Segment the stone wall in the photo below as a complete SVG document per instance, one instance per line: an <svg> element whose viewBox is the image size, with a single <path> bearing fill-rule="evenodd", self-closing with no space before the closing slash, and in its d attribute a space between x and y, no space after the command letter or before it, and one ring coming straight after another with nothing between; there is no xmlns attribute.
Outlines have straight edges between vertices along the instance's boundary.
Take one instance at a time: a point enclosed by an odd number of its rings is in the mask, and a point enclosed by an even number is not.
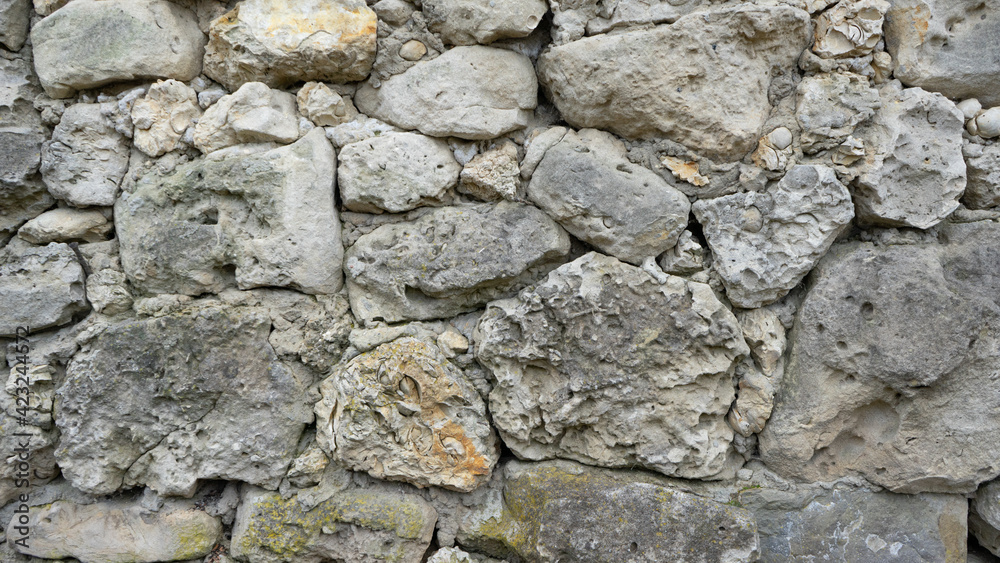
<svg viewBox="0 0 1000 563"><path fill-rule="evenodd" d="M0 561L109 562L744 562L990 562L1000 548L1000 0L377 0L0 0L0 340L9 377L0 396Z"/></svg>

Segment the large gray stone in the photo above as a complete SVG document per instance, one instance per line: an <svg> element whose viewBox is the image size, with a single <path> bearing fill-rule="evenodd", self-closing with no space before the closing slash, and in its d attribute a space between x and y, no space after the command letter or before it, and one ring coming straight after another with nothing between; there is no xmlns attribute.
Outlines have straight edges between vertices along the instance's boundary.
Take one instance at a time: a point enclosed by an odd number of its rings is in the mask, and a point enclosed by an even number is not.
<svg viewBox="0 0 1000 563"><path fill-rule="evenodd" d="M429 0L422 4L422 10L427 19L429 29L439 35L448 43L455 45L464 45L487 44L499 39L524 37L530 34L542 20L549 8L544 0L495 0L489 3L478 0Z"/></svg>
<svg viewBox="0 0 1000 563"><path fill-rule="evenodd" d="M688 478L717 478L733 471L731 460L733 431L724 420L734 398L733 377L736 361L749 354L736 319L706 285L670 275L662 285L646 271L593 252L551 272L546 280L511 299L490 303L477 328L477 358L497 379L490 396L490 412L505 444L522 459L564 458L605 467L644 467L670 475Z"/></svg>
<svg viewBox="0 0 1000 563"><path fill-rule="evenodd" d="M454 136L467 139L491 139L526 126L537 103L537 82L531 61L525 56L511 51L479 46L455 47L432 60L419 62L411 68L382 82L380 88L373 88L368 82L359 88L354 101L361 112L405 129L415 129L432 136Z"/></svg>
<svg viewBox="0 0 1000 563"><path fill-rule="evenodd" d="M835 246L817 267L790 338L790 355L772 416L760 437L761 455L767 466L786 476L809 481L826 481L855 474L896 492L968 492L1000 474L1000 420L982 414L1000 409L1000 392L995 384L996 367L1000 357L1000 242L1000 225L990 221L940 226L942 244L875 245L865 242Z"/></svg>
<svg viewBox="0 0 1000 563"><path fill-rule="evenodd" d="M894 76L905 84L941 93L953 99L977 98L987 106L1000 105L1000 91L996 87L1000 74L1000 60L994 47L1000 40L1000 0L891 0L891 6L886 15L885 32L886 46L894 61Z"/></svg>
<svg viewBox="0 0 1000 563"><path fill-rule="evenodd" d="M434 209L415 221L385 225L359 238L345 255L345 270L349 295L354 314L366 323L378 319L390 322L412 319L428 319L449 317L478 308L491 300L509 296L541 277L568 255L570 247L569 237L563 229L536 207L506 202Z"/></svg>
<svg viewBox="0 0 1000 563"><path fill-rule="evenodd" d="M288 287L312 294L333 294L342 288L340 223L334 204L334 152L321 129L315 129L294 144L268 151L247 153L219 151L203 159L179 166L170 174L149 173L140 180L133 193L124 193L115 206L116 229L121 245L122 265L131 282L142 292L196 295L235 286L245 289L264 286Z"/></svg>
<svg viewBox="0 0 1000 563"><path fill-rule="evenodd" d="M628 138L669 138L717 160L737 161L753 149L769 111L768 92L772 68L792 67L811 39L811 24L807 12L785 6L754 6L742 5L701 13L690 14L669 25L611 35L589 37L552 48L539 58L539 77L565 120L575 127L604 129Z"/></svg>
<svg viewBox="0 0 1000 563"><path fill-rule="evenodd" d="M801 281L849 224L854 215L850 194L831 169L823 166L795 166L777 184L763 192L748 192L695 202L693 210L703 228L706 239L715 257L714 266L721 276L731 302L742 308L755 308L773 302L785 295Z"/></svg>
<svg viewBox="0 0 1000 563"><path fill-rule="evenodd" d="M0 310L4 311L0 326L0 336L15 336L19 327L29 327L32 332L69 323L76 314L86 312L89 308L86 300L84 272L75 252L67 245L53 243L43 247L12 243L0 251Z"/></svg>
<svg viewBox="0 0 1000 563"><path fill-rule="evenodd" d="M65 380L58 388L55 416L61 435L56 457L63 474L76 488L94 494L108 494L120 489L144 484L164 495L192 496L198 479L232 479L276 489L296 453L296 444L303 429L313 418L306 389L311 382L279 362L268 340L273 324L265 311L253 308L226 308L210 302L162 317L128 321L108 327L82 347L67 367Z"/></svg>
<svg viewBox="0 0 1000 563"><path fill-rule="evenodd" d="M614 5L607 5L599 0L550 0L550 6L553 12L553 26L552 35L555 45L578 39L586 35L591 36L622 28L644 26L655 24L672 23L682 16L704 7L708 2L701 0L619 0Z"/></svg>
<svg viewBox="0 0 1000 563"><path fill-rule="evenodd" d="M610 134L586 128L578 133L569 132L557 143L546 151L533 173L527 192L528 198L575 236L604 252L638 266L648 257L656 257L675 246L681 233L687 225L690 207L687 197L653 172L627 160L625 146Z"/></svg>
<svg viewBox="0 0 1000 563"><path fill-rule="evenodd" d="M757 561L759 553L756 525L748 511L678 490L668 480L643 472L627 472L593 468L566 461L531 463L512 461L505 464L502 490L492 491L486 502L471 510L460 525L457 538L461 545L499 557L520 557L522 561L550 562L569 561L584 563L625 562L629 563L674 561L735 563Z"/></svg>
<svg viewBox="0 0 1000 563"><path fill-rule="evenodd" d="M31 6L30 0L0 0L0 41L8 50L17 51L23 46L28 35L29 21Z"/></svg>
<svg viewBox="0 0 1000 563"><path fill-rule="evenodd" d="M201 72L205 36L200 30L194 13L178 4L164 0L76 0L42 20L31 29L31 36L37 73L45 92L53 98L71 97L75 90L89 89L113 82L161 78L172 78L182 81L191 80Z"/></svg>

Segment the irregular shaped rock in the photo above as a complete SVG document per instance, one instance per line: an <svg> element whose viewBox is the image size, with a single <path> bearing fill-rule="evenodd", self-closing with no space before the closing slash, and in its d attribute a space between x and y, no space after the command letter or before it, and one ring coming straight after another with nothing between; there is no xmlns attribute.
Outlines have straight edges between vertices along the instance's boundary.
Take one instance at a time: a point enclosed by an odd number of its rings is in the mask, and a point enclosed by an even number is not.
<svg viewBox="0 0 1000 563"><path fill-rule="evenodd" d="M292 94L272 89L259 81L243 84L233 95L225 96L207 110L194 129L194 144L204 154L237 144L274 141L281 143L292 143L299 137L298 116L296 112L296 98Z"/></svg>
<svg viewBox="0 0 1000 563"><path fill-rule="evenodd" d="M72 0L33 0L33 4L36 12L42 16L46 16L69 3Z"/></svg>
<svg viewBox="0 0 1000 563"><path fill-rule="evenodd" d="M39 170L42 143L49 138L49 131L44 127L40 114L33 106L34 100L41 92L38 87L30 57L26 50L21 56L1 57L0 62L0 110L3 118L0 128L0 191L9 193L23 187ZM12 209L4 204L4 210ZM0 223L7 221L5 216Z"/></svg>
<svg viewBox="0 0 1000 563"><path fill-rule="evenodd" d="M192 80L201 72L205 37L199 28L195 15L189 10L167 0L76 0L33 26L31 32L35 67L42 86L52 98L70 98L75 91L97 87L111 82L163 78L172 78L182 81Z"/></svg>
<svg viewBox="0 0 1000 563"><path fill-rule="evenodd" d="M520 189L520 172L518 166L517 146L509 140L476 156L461 170L459 191L470 194L479 199L486 201L505 199L513 201L517 200Z"/></svg>
<svg viewBox="0 0 1000 563"><path fill-rule="evenodd" d="M674 23L643 30L584 38L546 51L539 59L539 77L564 119L573 126L603 129L628 138L668 138L716 160L735 161L752 151L770 109L767 93L773 67L791 67L810 41L811 24L807 12L785 6L739 6L683 16Z"/></svg>
<svg viewBox="0 0 1000 563"><path fill-rule="evenodd" d="M121 488L145 484L162 495L191 496L199 479L233 479L276 489L296 453L296 443L306 423L312 420L305 388L311 383L295 376L279 361L267 340L272 323L264 312L250 308L227 308L208 304L158 318L134 320L111 326L81 349L67 366L66 379L58 389L55 418L62 434L56 456L64 476L78 489L94 494L109 494Z"/></svg>
<svg viewBox="0 0 1000 563"><path fill-rule="evenodd" d="M202 115L195 90L175 80L158 81L150 87L144 98L136 100L132 108L131 117L135 128L133 140L136 147L149 156L156 157L176 149L186 130L194 124Z"/></svg>
<svg viewBox="0 0 1000 563"><path fill-rule="evenodd" d="M526 37L536 28L548 10L545 0L496 0L489 4L473 0L428 0L422 7L429 29L441 36L445 42L455 45L465 45L486 44L500 39Z"/></svg>
<svg viewBox="0 0 1000 563"><path fill-rule="evenodd" d="M318 563L334 560L355 563L378 561L416 562L421 560L433 537L437 511L419 496L378 488L365 490L351 489L337 492L320 502L307 503L302 494L285 500L278 494L251 487L244 487L233 530L231 554L252 563L275 563L279 562Z"/></svg>
<svg viewBox="0 0 1000 563"><path fill-rule="evenodd" d="M78 210L62 208L48 211L26 223L18 232L18 236L30 243L43 245L52 242L97 242L105 240L114 227L99 210Z"/></svg>
<svg viewBox="0 0 1000 563"><path fill-rule="evenodd" d="M558 0L552 0L550 4L553 12L553 39L555 44L560 44L575 40L587 35L595 35L624 27L666 23L672 23L682 16L702 7L706 2L702 0L660 0L652 2L640 0L619 0L615 5L606 5L596 0L590 0L566 2Z"/></svg>
<svg viewBox="0 0 1000 563"><path fill-rule="evenodd" d="M918 88L900 89L898 84L888 84L879 90L883 105L871 121L857 129L856 135L864 139L867 150L866 158L858 167L860 174L854 183L853 195L859 220L872 224L895 227L907 226L926 229L936 225L955 210L966 186L966 167L962 152L963 115L953 103L940 94L933 94Z"/></svg>
<svg viewBox="0 0 1000 563"><path fill-rule="evenodd" d="M377 89L366 83L359 88L354 101L361 112L405 129L416 129L428 135L441 137L452 136L468 139L491 139L526 126L537 103L537 84L534 68L526 56L510 51L481 46L455 47L430 61L421 61L401 74L390 77Z"/></svg>
<svg viewBox="0 0 1000 563"><path fill-rule="evenodd" d="M992 384L998 359L1000 335L997 330L1000 263L1000 226L992 221L941 226L941 244L875 246L869 243L853 243L834 247L813 273L812 287L800 309L790 343L791 351L772 417L760 437L762 461L782 475L815 482L856 474L896 492L972 492L978 484L1000 475L1000 457L997 452L998 421L978 415L1000 406L1000 394Z"/></svg>
<svg viewBox="0 0 1000 563"><path fill-rule="evenodd" d="M981 148L976 156L970 155L966 158L967 170L967 186L962 200L965 205L971 209L985 209L1000 206L1000 144L992 144Z"/></svg>
<svg viewBox="0 0 1000 563"><path fill-rule="evenodd" d="M9 431L0 436L0 446L10 453L0 465L0 501L6 505L26 493L24 485L25 472L30 470L32 487L44 484L57 476L58 470L54 456L55 445L59 437L52 418L54 391L52 378L56 371L39 357L37 335L32 331L26 340L10 340L7 363L11 366L3 391L0 395L0 424ZM18 361L18 355L24 360L25 343L29 346L27 361Z"/></svg>
<svg viewBox="0 0 1000 563"><path fill-rule="evenodd" d="M595 130L583 130L578 133L570 132L559 142L547 150L533 173L527 192L528 198L575 236L593 245L601 251L635 265L641 264L645 258L659 255L675 246L681 233L687 225L690 207L687 197L653 172L627 160L625 146L610 134Z"/></svg>
<svg viewBox="0 0 1000 563"><path fill-rule="evenodd" d="M222 525L219 520L196 508L193 503L173 503L171 507L152 512L133 502L114 501L83 505L65 501L58 501L31 511L28 527L31 531L27 549L17 548L21 553L48 559L74 558L83 563L134 563L187 560L207 556L222 535ZM12 524L8 527L8 542L12 542L19 537Z"/></svg>
<svg viewBox="0 0 1000 563"><path fill-rule="evenodd" d="M457 184L462 169L445 141L413 133L394 133L343 146L339 154L338 181L343 206L353 211L380 213L384 211L400 213L425 205L440 203L449 189Z"/></svg>
<svg viewBox="0 0 1000 563"><path fill-rule="evenodd" d="M592 252L551 272L546 280L514 298L491 303L478 324L477 358L497 379L490 397L490 412L505 444L522 459L564 458L605 467L642 467L685 478L719 478L734 469L729 463L733 433L724 418L734 397L733 376L736 362L749 353L734 315L720 303L707 285L671 276L662 285L643 270Z"/></svg>
<svg viewBox="0 0 1000 563"><path fill-rule="evenodd" d="M908 86L916 86L930 91L939 92L952 99L978 98L986 107L1000 105L1000 92L996 87L1000 74L1000 60L982 55L991 49L1000 30L1000 0L892 0L891 7L886 15L884 28L886 47L894 62L894 76Z"/></svg>
<svg viewBox="0 0 1000 563"><path fill-rule="evenodd" d="M690 231L685 230L681 233L676 246L662 255L658 263L663 272L674 275L684 276L693 274L704 269L704 250L698 241L693 236Z"/></svg>
<svg viewBox="0 0 1000 563"><path fill-rule="evenodd" d="M703 228L706 239L715 256L714 266L722 278L729 300L739 307L751 309L773 302L785 295L801 281L849 224L854 214L850 194L831 169L821 166L795 166L775 186L764 192L748 192L695 202L693 210Z"/></svg>
<svg viewBox="0 0 1000 563"><path fill-rule="evenodd" d="M593 563L607 561L756 561L759 555L756 526L750 513L741 508L726 505L679 490L667 480L642 472L626 472L596 469L565 461L530 463L511 461L504 466L505 478L502 491L495 491L485 504L471 511L459 527L459 544L500 557L520 556L523 560L540 562L573 561Z"/></svg>
<svg viewBox="0 0 1000 563"><path fill-rule="evenodd" d="M28 34L30 10L31 4L29 0L0 0L0 42L8 49L12 51L19 51L24 44Z"/></svg>
<svg viewBox="0 0 1000 563"><path fill-rule="evenodd" d="M992 481L980 487L976 492L970 505L969 520L969 529L978 541L980 545L986 548L995 555L1000 551L1000 481Z"/></svg>
<svg viewBox="0 0 1000 563"><path fill-rule="evenodd" d="M413 338L402 338L360 355L338 368L320 387L324 398L316 406L319 443L350 469L365 471L378 478L405 481L421 487L435 485L463 492L471 491L488 481L499 456L499 447L486 415L486 408L478 393L459 368L449 363L437 347Z"/></svg>
<svg viewBox="0 0 1000 563"><path fill-rule="evenodd" d="M803 152L810 154L834 148L843 143L854 131L857 126L873 117L881 102L878 90L870 86L867 77L851 73L830 73L804 77L797 88L797 105L795 115L802 132L800 138Z"/></svg>
<svg viewBox="0 0 1000 563"><path fill-rule="evenodd" d="M842 0L834 6L821 14L816 20L815 42L812 49L819 56L825 58L842 58L863 56L871 53L881 40L884 17L890 5L886 0Z"/></svg>
<svg viewBox="0 0 1000 563"><path fill-rule="evenodd" d="M570 246L568 234L536 207L508 202L485 204L434 209L415 221L385 225L359 238L345 255L348 292L354 314L367 323L379 319L390 322L413 319L445 318L476 309L494 299L508 296L541 277L568 255Z"/></svg>
<svg viewBox="0 0 1000 563"><path fill-rule="evenodd" d="M300 89L296 96L297 106L300 113L318 126L334 126L351 121L357 116L357 111L350 99L343 97L321 82L309 82Z"/></svg>
<svg viewBox="0 0 1000 563"><path fill-rule="evenodd" d="M985 139L992 139L1000 136L1000 107L995 107L979 112L967 125L967 130L971 133L979 136Z"/></svg>
<svg viewBox="0 0 1000 563"><path fill-rule="evenodd" d="M340 224L333 200L334 154L321 129L315 129L292 145L258 153L220 153L180 166L167 175L148 174L140 180L133 193L122 195L115 207L116 226L124 269L134 286L145 293L174 293L197 295L235 286L245 289L263 286L290 287L311 294L333 294L342 288Z"/></svg>
<svg viewBox="0 0 1000 563"><path fill-rule="evenodd" d="M262 82L272 87L283 88L296 82L315 80L335 82L349 82L363 80L370 72L375 57L377 16L362 0L338 0L334 2L317 2L310 0L244 0L233 10L212 22L204 58L205 74L233 91L248 82Z"/></svg>
<svg viewBox="0 0 1000 563"><path fill-rule="evenodd" d="M42 151L41 170L43 179L52 195L74 206L109 206L114 205L119 186L127 170L130 150L128 140L116 130L111 119L102 114L101 104L81 104L68 106L53 133L52 140L45 143Z"/></svg>
<svg viewBox="0 0 1000 563"><path fill-rule="evenodd" d="M0 336L11 337L17 334L18 327L29 327L32 332L69 323L76 314L88 311L84 285L85 281L84 271L75 253L68 245L52 243L44 247L11 244L0 251L0 307L5 313L0 323Z"/></svg>

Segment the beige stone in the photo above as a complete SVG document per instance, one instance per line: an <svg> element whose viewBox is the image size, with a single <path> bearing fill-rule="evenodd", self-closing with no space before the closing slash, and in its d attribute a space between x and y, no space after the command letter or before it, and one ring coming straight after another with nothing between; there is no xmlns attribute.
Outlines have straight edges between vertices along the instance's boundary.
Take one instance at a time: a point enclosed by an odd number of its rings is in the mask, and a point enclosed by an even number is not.
<svg viewBox="0 0 1000 563"><path fill-rule="evenodd" d="M195 90L178 81L171 79L166 81L160 81L150 87L146 95L134 103L131 115L135 129L133 135L134 145L140 150L153 158L176 149L185 132L202 114Z"/></svg>
<svg viewBox="0 0 1000 563"><path fill-rule="evenodd" d="M26 223L18 232L19 237L33 244L47 244L51 242L98 242L106 239L113 227L101 211L95 210L81 210L62 208L48 211Z"/></svg>

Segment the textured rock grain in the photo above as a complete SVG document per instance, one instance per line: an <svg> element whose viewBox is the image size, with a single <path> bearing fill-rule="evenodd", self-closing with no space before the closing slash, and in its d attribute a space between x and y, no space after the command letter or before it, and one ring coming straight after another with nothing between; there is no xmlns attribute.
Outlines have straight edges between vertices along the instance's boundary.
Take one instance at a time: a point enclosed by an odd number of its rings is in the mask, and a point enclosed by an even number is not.
<svg viewBox="0 0 1000 563"><path fill-rule="evenodd" d="M11 244L0 251L0 308L5 312L0 323L0 336L14 337L20 327L30 327L32 332L66 324L72 320L74 315L88 311L84 285L85 281L84 271L75 253L68 245L53 243L43 247Z"/></svg>

